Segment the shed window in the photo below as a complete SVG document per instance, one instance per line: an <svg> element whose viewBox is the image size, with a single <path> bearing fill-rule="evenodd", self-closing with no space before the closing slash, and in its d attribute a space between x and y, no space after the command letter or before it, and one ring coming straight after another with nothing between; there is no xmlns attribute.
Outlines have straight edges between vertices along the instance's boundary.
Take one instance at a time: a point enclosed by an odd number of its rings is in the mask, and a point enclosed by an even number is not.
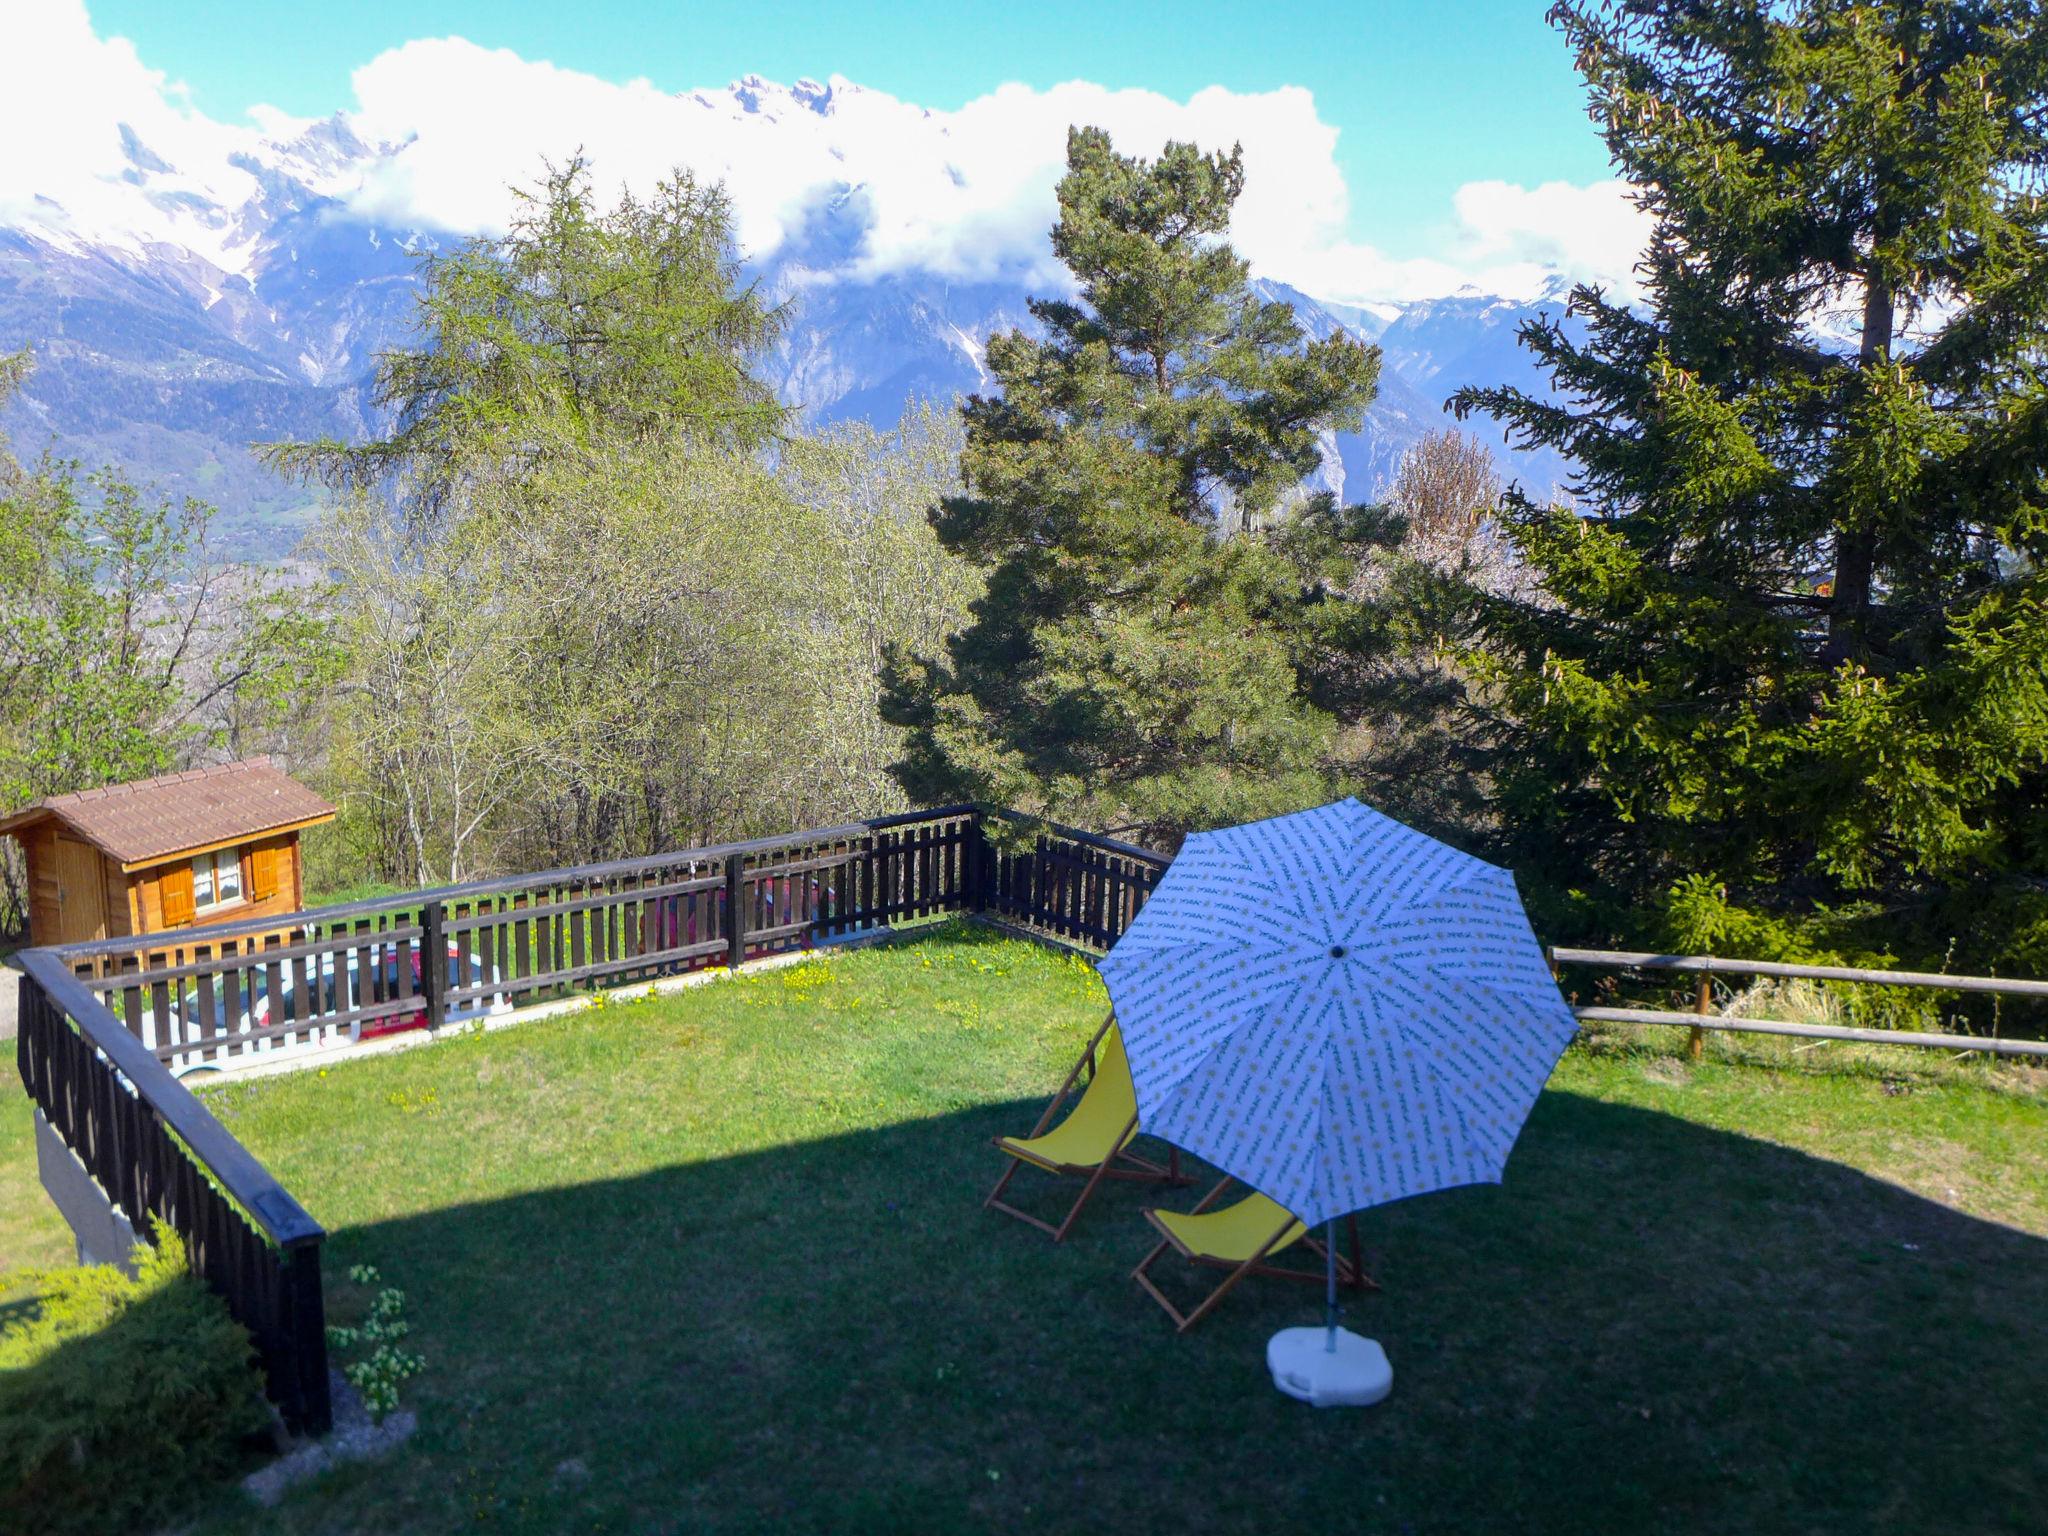
<svg viewBox="0 0 2048 1536"><path fill-rule="evenodd" d="M242 897L240 850L227 849L200 855L192 860L194 905L199 911L239 901Z"/></svg>

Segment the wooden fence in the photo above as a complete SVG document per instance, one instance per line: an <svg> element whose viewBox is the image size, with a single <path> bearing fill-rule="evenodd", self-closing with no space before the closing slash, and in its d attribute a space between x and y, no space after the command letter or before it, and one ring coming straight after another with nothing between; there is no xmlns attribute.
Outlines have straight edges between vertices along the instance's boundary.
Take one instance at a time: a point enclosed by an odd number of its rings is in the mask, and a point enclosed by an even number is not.
<svg viewBox="0 0 2048 1536"><path fill-rule="evenodd" d="M978 813L970 806L753 841L504 878L264 919L67 946L54 951L148 1049L177 1071L232 1062L274 1050L335 1043L413 1027L436 1028L591 986L611 986L754 959L900 920L959 910L966 902L980 845Z"/></svg>
<svg viewBox="0 0 2048 1536"><path fill-rule="evenodd" d="M1583 1021L1683 1026L1690 1030L1689 1049L1696 1060L1701 1054L1706 1030L1770 1034L1821 1040L1890 1044L2015 1056L2048 1057L2048 1040L1811 1024L1806 1022L1729 1016L1712 1010L1712 977L1718 975L1835 981L2007 996L2048 1002L2048 982L2040 981L1741 960L1716 957L1609 951L1557 947L1547 951L1554 972L1569 964L1611 970L1651 970L1698 974L1695 1004L1692 1012L1591 1006L1574 1009Z"/></svg>
<svg viewBox="0 0 2048 1536"><path fill-rule="evenodd" d="M1161 854L1119 841L1064 828L1044 827L1023 848L1006 849L983 833L971 910L1090 948L1108 950L1127 928L1171 861ZM1033 824L1008 811L990 810L982 815L1028 831Z"/></svg>
<svg viewBox="0 0 2048 1536"><path fill-rule="evenodd" d="M272 1397L295 1427L323 1430L329 1421L318 1260L322 1231L174 1075L402 1028L439 1029L587 987L622 985L812 947L951 912L979 913L1070 943L1105 949L1123 933L1168 864L1163 856L1117 841L965 804L747 842L480 882L270 918L25 952L19 1053L24 1081L54 1129L139 1230L155 1214L186 1237L197 1267L257 1339Z"/></svg>
<svg viewBox="0 0 2048 1536"><path fill-rule="evenodd" d="M207 1109L45 949L22 953L17 1051L23 1085L47 1122L142 1236L156 1217L183 1236L193 1270L221 1293L255 1342L269 1394L294 1431L325 1432L331 1421L319 1256L324 1231Z"/></svg>

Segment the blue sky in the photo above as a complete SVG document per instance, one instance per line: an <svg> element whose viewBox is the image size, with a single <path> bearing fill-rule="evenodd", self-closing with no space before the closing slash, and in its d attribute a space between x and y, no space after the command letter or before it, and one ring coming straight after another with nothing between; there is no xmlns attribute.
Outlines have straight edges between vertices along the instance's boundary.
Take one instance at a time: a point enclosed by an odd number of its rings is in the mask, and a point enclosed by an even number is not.
<svg viewBox="0 0 2048 1536"><path fill-rule="evenodd" d="M646 0L359 0L315 6L269 0L98 0L89 6L94 32L131 38L145 63L190 87L194 105L216 120L239 121L258 102L310 117L353 106L351 71L412 40L454 36L620 83L641 76L665 91L721 86L748 72L783 81L836 74L908 101L950 112L1012 80L1043 89L1078 78L1114 88L1141 87L1182 101L1209 85L1252 94L1291 84L1312 91L1318 118L1339 131L1334 155L1350 192L1349 236L1396 258L1427 256L1443 246L1458 187L1474 182L1590 184L1608 175L1605 152L1582 112L1582 96L1565 47L1543 22L1544 0L1477 0L1335 4L1013 3L894 4L659 4Z"/></svg>

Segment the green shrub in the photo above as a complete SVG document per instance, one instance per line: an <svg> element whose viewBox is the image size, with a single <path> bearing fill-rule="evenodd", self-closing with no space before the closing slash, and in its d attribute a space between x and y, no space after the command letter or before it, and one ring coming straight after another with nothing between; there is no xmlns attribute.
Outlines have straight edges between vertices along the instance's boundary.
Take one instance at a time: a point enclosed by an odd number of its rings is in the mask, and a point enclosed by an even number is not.
<svg viewBox="0 0 2048 1536"><path fill-rule="evenodd" d="M249 1439L269 1424L251 1340L217 1296L189 1271L178 1234L159 1226L155 1246L140 1245L135 1279L110 1265L26 1271L16 1298L0 1310L0 1531L104 1533L148 1528L188 1506L250 1459Z"/></svg>

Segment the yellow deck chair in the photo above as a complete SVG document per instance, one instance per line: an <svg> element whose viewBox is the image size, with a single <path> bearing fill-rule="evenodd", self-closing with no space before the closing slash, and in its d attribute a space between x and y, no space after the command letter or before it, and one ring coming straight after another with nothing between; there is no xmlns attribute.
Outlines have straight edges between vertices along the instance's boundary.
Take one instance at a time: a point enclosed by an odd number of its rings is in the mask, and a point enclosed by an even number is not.
<svg viewBox="0 0 2048 1536"><path fill-rule="evenodd" d="M1227 1176L1187 1214L1147 1208L1142 1212L1162 1238L1133 1272L1133 1278L1165 1310L1183 1334L1209 1313L1245 1277L1253 1274L1325 1284L1327 1250L1292 1213L1257 1191L1220 1210L1209 1209L1235 1181ZM1171 1248L1194 1264L1228 1270L1227 1276L1191 1312L1183 1313L1159 1288L1147 1271ZM1351 1253L1336 1258L1337 1279L1345 1287L1379 1289L1364 1271L1355 1216L1346 1217ZM1299 1243L1313 1251L1319 1261L1313 1270L1271 1265L1269 1258Z"/></svg>
<svg viewBox="0 0 2048 1536"><path fill-rule="evenodd" d="M1165 1166L1130 1151L1130 1144L1138 1133L1138 1112L1129 1067L1112 1011L1103 1022L1027 1137L994 1137L994 1144L1011 1162L983 1204L1049 1233L1055 1242L1062 1240L1101 1182L1110 1179L1186 1185L1189 1181L1181 1174L1177 1149ZM1087 1179L1067 1214L1055 1225L1005 1202L1002 1196L1016 1174L1027 1165L1057 1176ZM1047 1127L1074 1089L1085 1067L1091 1073L1074 1107L1056 1127Z"/></svg>

